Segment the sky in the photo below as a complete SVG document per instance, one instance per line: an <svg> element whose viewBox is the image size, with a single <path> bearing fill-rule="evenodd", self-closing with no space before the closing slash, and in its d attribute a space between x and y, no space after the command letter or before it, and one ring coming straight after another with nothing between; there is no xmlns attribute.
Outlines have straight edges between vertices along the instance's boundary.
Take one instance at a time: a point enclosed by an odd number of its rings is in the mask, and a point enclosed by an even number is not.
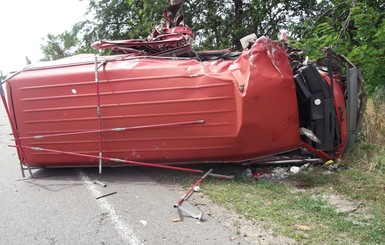
<svg viewBox="0 0 385 245"><path fill-rule="evenodd" d="M42 38L46 37L48 33L54 34L58 34L71 29L72 25L85 19L84 15L86 11L88 0L78 1L80 0L0 0L0 70L5 76L8 72L19 70L26 66L26 55L34 63L39 61L43 56L40 49L41 44L43 43Z"/></svg>

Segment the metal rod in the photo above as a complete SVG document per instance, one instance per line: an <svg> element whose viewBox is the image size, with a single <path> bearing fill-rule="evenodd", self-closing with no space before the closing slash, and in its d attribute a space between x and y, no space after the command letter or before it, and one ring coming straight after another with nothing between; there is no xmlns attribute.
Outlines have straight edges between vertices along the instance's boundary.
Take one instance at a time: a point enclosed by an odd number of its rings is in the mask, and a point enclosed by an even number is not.
<svg viewBox="0 0 385 245"><path fill-rule="evenodd" d="M231 180L229 179L233 179L236 177L233 175L229 175L231 176L218 174L212 173L207 174L211 177L213 177L221 179L227 179Z"/></svg>
<svg viewBox="0 0 385 245"><path fill-rule="evenodd" d="M41 139L51 137L67 136L93 133L104 132L120 132L128 130L142 129L153 128L161 127L178 126L185 125L198 124L202 124L206 121L202 120L197 120L195 121L178 122L172 123L156 124L152 125L136 126L121 128L114 128L99 130L94 130L84 131L65 133L53 134L45 135L41 135L26 137L19 137L20 140L31 139Z"/></svg>
<svg viewBox="0 0 385 245"><path fill-rule="evenodd" d="M98 122L98 126L99 144L99 174L103 173L102 172L102 136L101 127L102 129L101 123L101 119L100 92L99 80L98 69L99 69L97 57L95 54L95 79L96 85L97 103L97 108ZM105 63L103 62L100 67Z"/></svg>
<svg viewBox="0 0 385 245"><path fill-rule="evenodd" d="M27 168L31 177L32 179L33 177L33 176L30 166L27 166Z"/></svg>
<svg viewBox="0 0 385 245"><path fill-rule="evenodd" d="M184 202L186 198L193 190L193 189L201 183L213 170L214 169L211 169L203 175L194 185L190 187L187 191L177 202L174 206L175 208L179 206Z"/></svg>
<svg viewBox="0 0 385 245"><path fill-rule="evenodd" d="M108 194L106 194L98 197L95 199L99 199L102 198L116 194L117 194L117 192L113 192Z"/></svg>
<svg viewBox="0 0 385 245"><path fill-rule="evenodd" d="M10 77L6 77L6 79L5 79L1 82L1 86L2 85L7 82L7 81L11 79L19 74L24 71L31 66L33 65L31 64L28 65L24 67L24 68L13 73Z"/></svg>
<svg viewBox="0 0 385 245"><path fill-rule="evenodd" d="M19 162L21 170L22 177L25 178L25 175L24 170L25 170L22 164L22 163L21 159Z"/></svg>
<svg viewBox="0 0 385 245"><path fill-rule="evenodd" d="M1 89L0 94L2 101L4 107L10 123L13 136L17 147L18 147L18 151L21 156L20 162L19 160L22 176L24 179L25 177L23 163L23 161L26 161L25 155L23 150L21 147L21 141L18 137L17 130L15 125L12 119L10 111L8 107L8 106L3 89L1 83ZM32 175L30 171L31 176L32 178Z"/></svg>
<svg viewBox="0 0 385 245"><path fill-rule="evenodd" d="M119 159L106 157L102 157L102 160L111 161L128 164L129 165L145 166L152 167L182 171L197 173L203 173L203 171L201 170L188 168L180 167L165 165L154 163L149 163L134 161ZM49 149L38 147L21 146L9 145L11 147L19 147L36 151L43 151L55 153L59 153L63 154L76 156L89 158L98 159L99 159L99 156L96 156L87 154L71 152L56 150Z"/></svg>
<svg viewBox="0 0 385 245"><path fill-rule="evenodd" d="M328 154L323 151L321 151L304 142L301 142L301 147L313 153L318 156L323 160L327 161L329 160L333 160L333 157L332 157Z"/></svg>
<svg viewBox="0 0 385 245"><path fill-rule="evenodd" d="M8 81L9 80L16 76L22 72L22 70L20 70L14 73L9 77L8 77L1 82L1 86L2 85Z"/></svg>

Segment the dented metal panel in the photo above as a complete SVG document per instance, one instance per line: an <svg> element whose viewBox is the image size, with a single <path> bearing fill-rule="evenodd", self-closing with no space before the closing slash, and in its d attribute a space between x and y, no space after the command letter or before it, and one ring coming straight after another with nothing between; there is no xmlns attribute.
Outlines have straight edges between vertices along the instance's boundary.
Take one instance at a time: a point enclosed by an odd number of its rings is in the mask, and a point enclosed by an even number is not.
<svg viewBox="0 0 385 245"><path fill-rule="evenodd" d="M299 122L295 87L292 72L285 51L280 43L261 37L250 50L246 50L235 60L221 60L201 62L193 59L172 59L164 58L112 56L98 58L107 61L98 71L99 82L103 156L112 158L151 162L174 163L201 161L241 161L300 148ZM99 151L97 101L93 56L82 56L29 67L7 83L11 111L14 115L21 144L28 146L48 148L62 151L89 154L97 156ZM25 148L25 162L32 166L82 166L97 165L97 159L87 159L75 156L49 152L37 152ZM61 136L40 138L35 136L53 134L64 134ZM66 133L87 132L87 131L91 133L66 135Z"/></svg>

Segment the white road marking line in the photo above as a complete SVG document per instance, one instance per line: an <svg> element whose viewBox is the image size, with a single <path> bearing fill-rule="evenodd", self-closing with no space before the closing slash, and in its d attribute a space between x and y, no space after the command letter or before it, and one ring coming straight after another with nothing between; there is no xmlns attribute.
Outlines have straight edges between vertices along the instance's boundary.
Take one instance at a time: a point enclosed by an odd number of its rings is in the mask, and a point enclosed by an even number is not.
<svg viewBox="0 0 385 245"><path fill-rule="evenodd" d="M116 213L113 207L105 200L107 199L98 199L97 202L101 208L106 210L111 218L115 227L123 238L130 244L133 245L139 245L141 244L139 240L135 235L132 229L124 223ZM95 197L95 198L102 195L96 188L92 181L90 179L83 171L79 170L78 173L81 179L85 184L86 186L91 192Z"/></svg>

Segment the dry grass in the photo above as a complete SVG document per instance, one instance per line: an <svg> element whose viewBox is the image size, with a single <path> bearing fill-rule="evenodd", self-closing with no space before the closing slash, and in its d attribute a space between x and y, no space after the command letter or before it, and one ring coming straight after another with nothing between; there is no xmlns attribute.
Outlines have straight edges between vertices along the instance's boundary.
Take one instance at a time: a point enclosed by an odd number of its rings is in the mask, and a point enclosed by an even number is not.
<svg viewBox="0 0 385 245"><path fill-rule="evenodd" d="M351 163L364 169L371 171L378 171L382 172L385 171L385 104L382 99L378 97L374 97L374 99L370 99L368 100L365 114L361 130L356 145L352 151L346 156L345 161Z"/></svg>

